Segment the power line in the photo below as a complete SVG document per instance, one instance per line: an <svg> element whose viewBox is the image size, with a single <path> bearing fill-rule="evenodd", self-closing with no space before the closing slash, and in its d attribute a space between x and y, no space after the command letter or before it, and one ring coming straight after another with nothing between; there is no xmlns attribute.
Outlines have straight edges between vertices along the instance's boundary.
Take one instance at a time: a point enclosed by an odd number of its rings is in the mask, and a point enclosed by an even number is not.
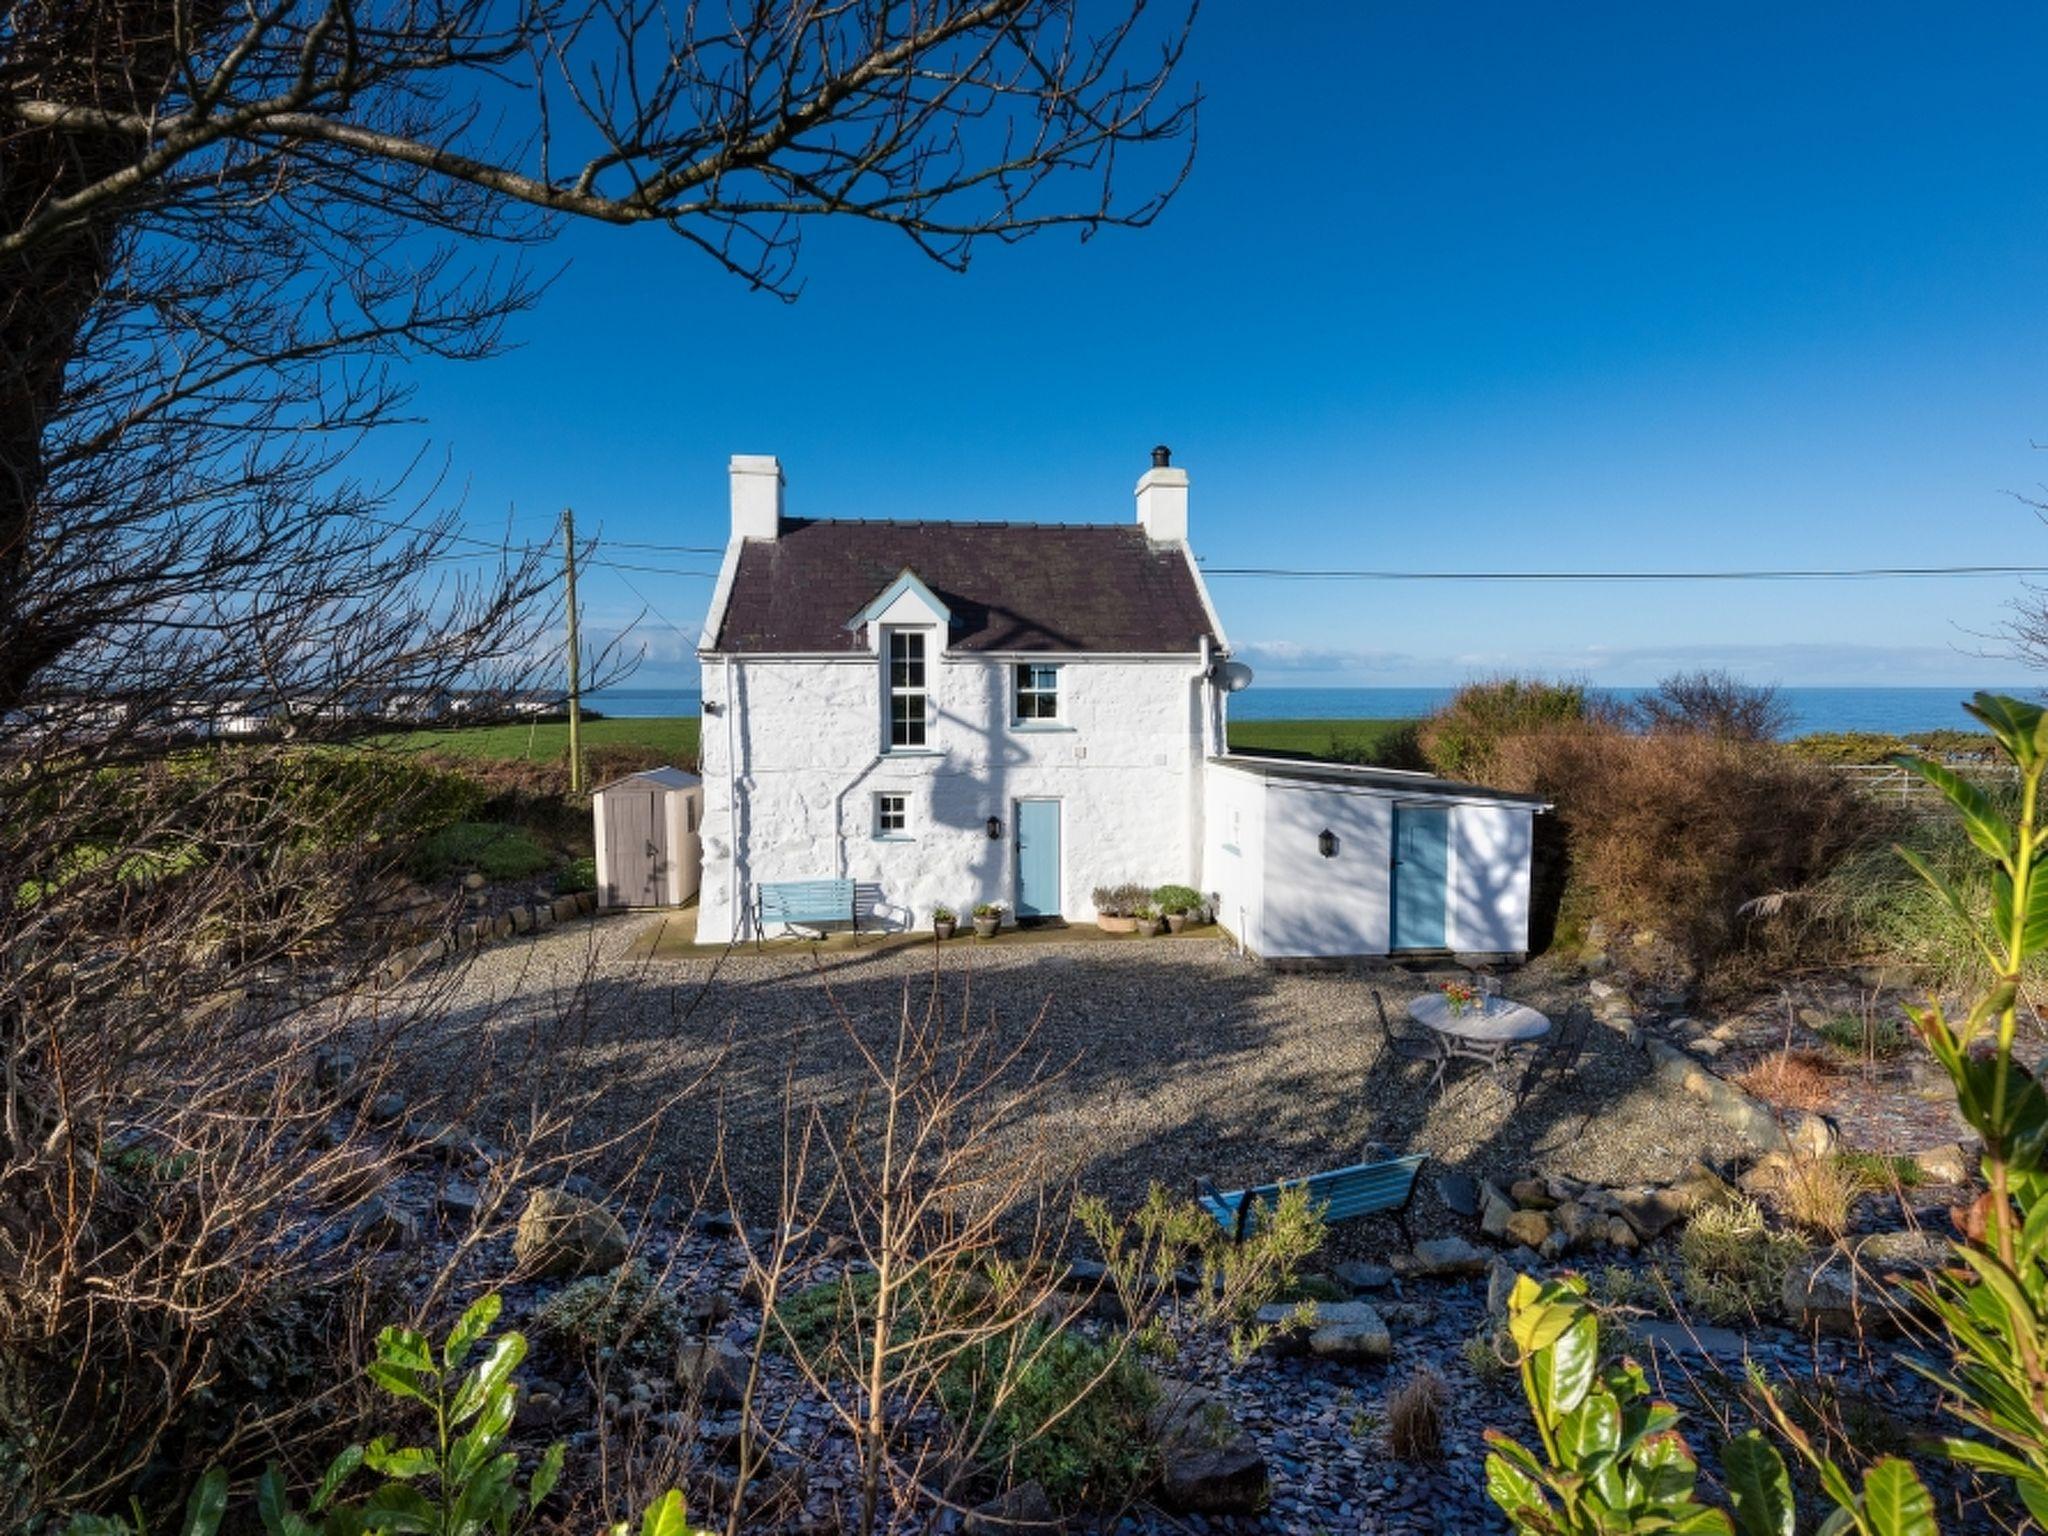
<svg viewBox="0 0 2048 1536"><path fill-rule="evenodd" d="M1627 582L1861 580L2027 576L2048 575L2048 566L2018 565L1910 566L1857 568L1807 568L1727 570L1576 571L1416 571L1361 569L1322 570L1268 567L1220 567L1203 564L1204 576L1263 579L1410 582L1444 581L1518 583L1565 582L1622 583Z"/></svg>

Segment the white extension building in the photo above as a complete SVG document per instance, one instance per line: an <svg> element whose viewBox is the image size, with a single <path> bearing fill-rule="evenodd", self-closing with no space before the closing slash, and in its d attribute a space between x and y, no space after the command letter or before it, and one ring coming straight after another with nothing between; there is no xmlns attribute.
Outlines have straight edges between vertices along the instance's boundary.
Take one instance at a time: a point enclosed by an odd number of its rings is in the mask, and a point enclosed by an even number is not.
<svg viewBox="0 0 2048 1536"><path fill-rule="evenodd" d="M1136 521L1117 524L1005 524L952 521L804 520L784 515L784 479L774 457L737 456L731 461L732 529L698 653L703 668L701 943L751 936L761 885L830 879L855 881L863 927L924 927L935 909L999 901L1016 920L1092 920L1094 888L1128 882L1189 884L1213 896L1219 918L1249 949L1273 959L1441 951L1517 954L1528 949L1530 829L1536 801L1419 776L1228 751L1229 643L1189 546L1188 479L1161 448L1138 485Z"/></svg>

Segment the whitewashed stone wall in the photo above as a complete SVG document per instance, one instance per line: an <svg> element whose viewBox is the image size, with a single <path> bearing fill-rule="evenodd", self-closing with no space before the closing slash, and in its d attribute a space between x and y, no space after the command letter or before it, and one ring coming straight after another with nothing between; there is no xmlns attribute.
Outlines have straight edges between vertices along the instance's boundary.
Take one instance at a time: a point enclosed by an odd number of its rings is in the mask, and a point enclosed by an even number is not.
<svg viewBox="0 0 2048 1536"><path fill-rule="evenodd" d="M702 685L706 706L701 752L705 799L699 941L715 944L751 931L752 892L759 882L850 877L861 884L875 921L890 927L923 926L939 904L965 914L976 901L1015 902L1015 800L1042 797L1062 800L1062 910L1069 919L1092 919L1094 887L1127 879L1196 883L1201 850L1203 716L1218 706L1195 657L1141 661L1061 660L1061 728L1020 728L1011 723L1012 664L985 658L934 656L930 669L931 746L924 753L884 752L882 670L876 658L865 655L836 660L705 659ZM882 790L907 794L911 821L901 840L878 839L874 830L874 795ZM1001 839L986 835L991 814L1003 821Z"/></svg>

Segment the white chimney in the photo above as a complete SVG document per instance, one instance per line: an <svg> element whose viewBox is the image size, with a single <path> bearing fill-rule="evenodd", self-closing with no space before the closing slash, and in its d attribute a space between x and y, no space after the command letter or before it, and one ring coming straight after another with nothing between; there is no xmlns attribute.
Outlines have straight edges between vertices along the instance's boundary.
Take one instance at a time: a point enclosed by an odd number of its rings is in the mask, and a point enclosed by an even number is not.
<svg viewBox="0 0 2048 1536"><path fill-rule="evenodd" d="M771 455L733 455L730 460L731 536L734 541L745 539L773 540L777 538L782 515L784 481L778 459Z"/></svg>
<svg viewBox="0 0 2048 1536"><path fill-rule="evenodd" d="M1137 519L1151 541L1157 543L1185 543L1188 536L1189 477L1184 469L1170 467L1170 449L1162 444L1152 450L1152 466L1136 485Z"/></svg>

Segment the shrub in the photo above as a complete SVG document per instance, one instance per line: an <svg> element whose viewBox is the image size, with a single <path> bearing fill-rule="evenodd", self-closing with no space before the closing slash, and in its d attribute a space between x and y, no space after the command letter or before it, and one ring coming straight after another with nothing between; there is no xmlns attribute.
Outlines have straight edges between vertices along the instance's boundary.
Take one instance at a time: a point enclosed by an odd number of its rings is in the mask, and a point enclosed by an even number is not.
<svg viewBox="0 0 2048 1536"><path fill-rule="evenodd" d="M1791 712L1774 687L1747 685L1726 671L1706 670L1667 676L1653 691L1634 700L1628 714L1644 730L1653 733L1695 733L1731 741L1772 742L1791 724Z"/></svg>
<svg viewBox="0 0 2048 1536"><path fill-rule="evenodd" d="M524 829L501 823L463 821L443 828L426 837L417 848L412 861L415 874L429 880L473 869L492 881L521 879L538 873L553 864L553 859Z"/></svg>
<svg viewBox="0 0 2048 1536"><path fill-rule="evenodd" d="M1500 743L1511 737L1583 724L1599 712L1591 708L1584 684L1504 677L1465 685L1417 728L1417 743L1430 768L1449 777L1482 778L1492 774L1494 755Z"/></svg>
<svg viewBox="0 0 2048 1536"><path fill-rule="evenodd" d="M1734 1081L1748 1091L1779 1106L1812 1110L1824 1108L1832 1100L1834 1080L1840 1070L1833 1059L1819 1052L1794 1048L1775 1052L1736 1075Z"/></svg>
<svg viewBox="0 0 2048 1536"><path fill-rule="evenodd" d="M1202 898L1199 892L1190 887L1178 883L1159 886L1150 896L1151 903L1165 914L1198 912L1202 906Z"/></svg>
<svg viewBox="0 0 2048 1536"><path fill-rule="evenodd" d="M1714 1322L1731 1322L1750 1318L1777 1306L1785 1274L1804 1255L1807 1245L1795 1235L1771 1230L1755 1200L1740 1196L1730 1200L1701 1207L1692 1215L1681 1236L1679 1246L1688 1300Z"/></svg>
<svg viewBox="0 0 2048 1536"><path fill-rule="evenodd" d="M1849 1177L1853 1178L1861 1189L1880 1193L1898 1188L1909 1189L1925 1183L1927 1173L1912 1157L1887 1155L1858 1151L1849 1151L1837 1154L1836 1161Z"/></svg>
<svg viewBox="0 0 2048 1536"><path fill-rule="evenodd" d="M1152 1477L1156 1453L1147 1421L1159 1400L1159 1386L1128 1349L1103 1345L1076 1333L1034 1324L962 1352L940 1379L940 1398L948 1414L965 1426L983 1461L1003 1466L1012 1481L1036 1480L1060 1509L1120 1503L1140 1491Z"/></svg>
<svg viewBox="0 0 2048 1536"><path fill-rule="evenodd" d="M1814 1032L1838 1050L1857 1057L1878 1060L1890 1059L1904 1053L1910 1045L1911 1037L1902 1021L1874 1014L1869 1015L1837 1014L1824 1021Z"/></svg>
<svg viewBox="0 0 2048 1536"><path fill-rule="evenodd" d="M1640 736L1594 721L1501 738L1492 745L1486 778L1502 788L1540 794L1555 804L1557 829L1566 844L1573 899L1611 928L1638 926L1658 931L1703 965L1734 950L1748 934L1748 906L1774 893L1806 887L1834 868L1847 853L1885 835L1888 825L1861 794L1833 773L1767 746L1719 740L1701 735Z"/></svg>
<svg viewBox="0 0 2048 1536"><path fill-rule="evenodd" d="M942 905L934 908L932 916L935 923L957 922L957 914L954 909Z"/></svg>
<svg viewBox="0 0 2048 1536"><path fill-rule="evenodd" d="M558 1347L609 1356L624 1353L643 1360L658 1361L671 1357L684 1332L681 1310L674 1297L656 1283L640 1260L633 1260L607 1275L592 1275L569 1284L542 1303L533 1313L536 1328Z"/></svg>
<svg viewBox="0 0 2048 1536"><path fill-rule="evenodd" d="M1830 1239L1838 1238L1847 1230L1852 1205L1866 1187L1856 1173L1835 1157L1801 1157L1793 1159L1786 1168L1778 1193L1786 1214L1801 1230Z"/></svg>
<svg viewBox="0 0 2048 1536"><path fill-rule="evenodd" d="M574 894L597 889L595 857L584 856L569 860L556 875L555 888L557 894Z"/></svg>
<svg viewBox="0 0 2048 1536"><path fill-rule="evenodd" d="M1115 885L1096 887L1093 893L1093 903L1098 914L1114 917L1131 917L1136 915L1139 907L1151 900L1152 890L1139 882L1126 881Z"/></svg>
<svg viewBox="0 0 2048 1536"><path fill-rule="evenodd" d="M1414 1371L1387 1402L1388 1449L1396 1458L1411 1461L1440 1459L1443 1449L1443 1420L1448 1401L1448 1388L1440 1376L1425 1366Z"/></svg>
<svg viewBox="0 0 2048 1536"><path fill-rule="evenodd" d="M976 918L1000 918L1005 909L1003 902L990 901L976 903L972 910L972 915Z"/></svg>

